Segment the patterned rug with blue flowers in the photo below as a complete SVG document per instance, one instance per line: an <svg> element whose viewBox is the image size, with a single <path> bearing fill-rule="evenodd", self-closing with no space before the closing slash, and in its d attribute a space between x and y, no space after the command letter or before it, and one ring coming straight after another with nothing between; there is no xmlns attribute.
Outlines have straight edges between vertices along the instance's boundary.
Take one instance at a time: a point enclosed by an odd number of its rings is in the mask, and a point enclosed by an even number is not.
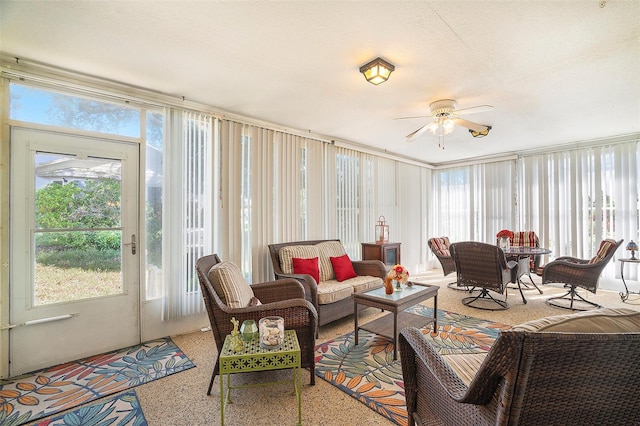
<svg viewBox="0 0 640 426"><path fill-rule="evenodd" d="M316 346L316 375L366 405L370 408L398 425L407 425L407 415L403 380L400 360L393 361L393 343L388 339L360 329L359 334L359 344L355 346L353 332ZM422 332L428 337L439 352L443 354L487 352L497 337L500 330L510 329L509 325L461 315L453 312L438 310L438 329L433 333L430 323ZM417 305L406 311L432 318L433 308Z"/></svg>
<svg viewBox="0 0 640 426"><path fill-rule="evenodd" d="M135 393L124 393L113 398L85 406L88 403L123 391L191 368L195 366L168 336L131 347L59 365L8 379L0 379L0 425L7 426L21 425L83 405L77 410L55 419L46 420L39 424L80 424L84 425L113 424L141 425L146 424ZM82 423L75 423L72 419L83 419ZM104 422L107 414L112 421Z"/></svg>

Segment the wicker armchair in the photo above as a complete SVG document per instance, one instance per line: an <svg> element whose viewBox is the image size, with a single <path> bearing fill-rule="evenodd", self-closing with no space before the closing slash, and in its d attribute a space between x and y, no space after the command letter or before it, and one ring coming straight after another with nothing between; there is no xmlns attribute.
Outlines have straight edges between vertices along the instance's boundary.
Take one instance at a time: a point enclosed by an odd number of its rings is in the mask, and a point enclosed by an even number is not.
<svg viewBox="0 0 640 426"><path fill-rule="evenodd" d="M507 262L503 251L497 246L485 243L468 241L452 243L450 249L456 268L458 285L481 290L478 295L461 299L464 305L480 309L491 310L509 309L509 304L504 300L495 299L489 291L504 294L507 285L511 279L511 271L518 263L514 261ZM486 304L488 300L492 304Z"/></svg>
<svg viewBox="0 0 640 426"><path fill-rule="evenodd" d="M439 261L442 267L444 276L456 271L455 263L450 253L450 242L449 238L445 236L446 237L436 237L428 239L428 245L430 249ZM459 287L457 281L455 281L448 284L448 287L457 290L466 290L466 287Z"/></svg>
<svg viewBox="0 0 640 426"><path fill-rule="evenodd" d="M474 426L493 425L640 425L640 411L632 408L630 397L640 395L640 370L637 366L637 355L640 351L640 313L629 309L602 309L542 319L503 331L486 354L464 354L442 355L431 346L421 330L411 327L402 330L398 339L404 383L409 425L438 425Z"/></svg>
<svg viewBox="0 0 640 426"><path fill-rule="evenodd" d="M560 257L549 263L543 268L542 283L565 283L570 289L563 295L547 299L547 304L557 307L574 310L583 310L597 308L602 306L585 299L577 293L577 287L584 289L595 294L598 287L601 273L624 240L617 241L610 239L601 241L597 254L591 259L583 259L567 256Z"/></svg>
<svg viewBox="0 0 640 426"><path fill-rule="evenodd" d="M450 246L450 241L448 237L436 237L428 239L428 245L433 254L437 257L443 269L444 276L456 271L455 264L449 250Z"/></svg>
<svg viewBox="0 0 640 426"><path fill-rule="evenodd" d="M223 303L209 278L209 272L213 266L222 262L216 254L199 258L196 263L196 268L203 296L217 349L216 361L207 393L210 396L215 376L219 374L219 361L217 357L221 351L226 336L230 334L233 328L230 318L234 317L241 323L247 319L252 319L258 322L260 318L273 315L284 318L285 324L285 329L292 329L296 331L301 351L301 364L303 368L308 368L310 372L310 383L315 385L315 360L314 355L317 324L317 313L312 304L305 300L304 291L301 284L294 279L285 279L251 285L254 295L261 301L261 305L236 308L231 308Z"/></svg>

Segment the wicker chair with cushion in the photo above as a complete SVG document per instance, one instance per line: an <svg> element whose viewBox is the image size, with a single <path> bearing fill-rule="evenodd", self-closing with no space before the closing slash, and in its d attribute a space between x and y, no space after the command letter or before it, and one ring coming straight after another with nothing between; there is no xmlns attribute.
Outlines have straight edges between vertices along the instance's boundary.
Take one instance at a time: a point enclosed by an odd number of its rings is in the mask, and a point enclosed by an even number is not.
<svg viewBox="0 0 640 426"><path fill-rule="evenodd" d="M399 345L409 421L408 425L454 425L458 426L507 425L533 426L544 425L640 425L640 410L633 409L629 402L640 393L640 370L637 366L637 356L640 351L640 312L628 309L603 309L545 318L523 324L502 332L487 353L442 355L432 346L421 330L411 327L401 330Z"/></svg>
<svg viewBox="0 0 640 426"><path fill-rule="evenodd" d="M449 238L445 236L446 237L436 237L428 239L428 245L431 251L439 261L442 267L444 276L456 271L455 267L455 263L450 253L449 246L450 248L450 242ZM447 287L459 290L467 290L467 287L462 287L458 286L457 282L450 282Z"/></svg>
<svg viewBox="0 0 640 426"><path fill-rule="evenodd" d="M624 240L616 241L612 239L605 239L601 243L595 256L590 259L583 259L567 256L560 257L549 263L543 268L542 283L563 283L570 288L564 295L547 299L548 304L565 309L582 310L597 308L602 306L585 299L577 293L577 287L584 289L595 294L598 287L601 273Z"/></svg>
<svg viewBox="0 0 640 426"><path fill-rule="evenodd" d="M458 285L481 290L478 295L461 299L464 305L480 309L493 310L508 309L509 305L506 301L506 295L504 301L493 297L490 291L504 295L507 284L511 281L511 271L518 263L514 261L507 262L503 250L495 245L479 242L468 241L452 243L450 249L456 268Z"/></svg>
<svg viewBox="0 0 640 426"><path fill-rule="evenodd" d="M436 237L428 239L428 245L433 254L437 257L443 269L444 276L456 271L454 262L449 249L450 245L450 241L448 237Z"/></svg>
<svg viewBox="0 0 640 426"><path fill-rule="evenodd" d="M249 285L236 265L230 262L222 262L216 254L199 258L196 263L196 268L218 353L220 353L226 336L230 334L233 328L231 321L233 316L240 323L247 319L252 319L257 323L262 318L268 316L281 316L285 322L285 329L292 329L296 331L301 351L301 366L310 370L310 382L315 385L315 362L314 355L317 324L317 313L312 304L307 301L301 284L296 279L286 279ZM219 362L217 357L207 394L210 395L215 377L219 372Z"/></svg>
<svg viewBox="0 0 640 426"><path fill-rule="evenodd" d="M516 279L520 280L521 284L528 288L528 284L521 281L522 276L527 275L531 283L538 291L541 295L544 292L536 285L531 276L531 272L536 273L540 267L541 257L539 254L534 256L529 256L528 258L514 259L518 261L517 275ZM516 231L510 241L510 245L517 247L540 247L539 239L534 231Z"/></svg>

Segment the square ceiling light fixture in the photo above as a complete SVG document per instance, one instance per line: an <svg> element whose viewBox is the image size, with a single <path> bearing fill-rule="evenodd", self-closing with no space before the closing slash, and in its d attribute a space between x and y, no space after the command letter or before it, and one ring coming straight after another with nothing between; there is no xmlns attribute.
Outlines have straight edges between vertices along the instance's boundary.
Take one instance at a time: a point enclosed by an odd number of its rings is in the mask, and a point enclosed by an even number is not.
<svg viewBox="0 0 640 426"><path fill-rule="evenodd" d="M367 81L375 85L377 85L387 80L392 72L396 69L393 65L379 57L360 67L360 71L365 77Z"/></svg>

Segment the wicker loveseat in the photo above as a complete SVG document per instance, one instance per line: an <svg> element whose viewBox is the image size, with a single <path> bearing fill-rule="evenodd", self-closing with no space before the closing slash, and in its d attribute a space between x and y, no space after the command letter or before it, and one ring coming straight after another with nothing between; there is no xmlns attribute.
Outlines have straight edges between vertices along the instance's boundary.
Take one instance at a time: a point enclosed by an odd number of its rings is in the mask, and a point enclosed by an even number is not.
<svg viewBox="0 0 640 426"><path fill-rule="evenodd" d="M330 258L343 256L347 253L339 240L311 240L274 244L269 244L269 249L276 279L289 278L295 278L302 284L305 290L306 298L315 306L318 316L318 325L321 326L354 313L354 305L351 295L355 292L365 291L384 286L383 280L387 272L383 263L378 260L354 261L350 262L357 276L343 281L337 281ZM318 257L319 267L319 278L318 282L309 274L295 274L292 265L292 258L299 258L308 259Z"/></svg>
<svg viewBox="0 0 640 426"><path fill-rule="evenodd" d="M633 398L640 394L640 368L636 365L640 350L640 312L629 309L600 309L573 314L549 317L519 325L501 333L488 353L442 355L434 350L421 331L415 328L402 329L399 341L409 424L474 425L640 425L640 410L633 409Z"/></svg>

